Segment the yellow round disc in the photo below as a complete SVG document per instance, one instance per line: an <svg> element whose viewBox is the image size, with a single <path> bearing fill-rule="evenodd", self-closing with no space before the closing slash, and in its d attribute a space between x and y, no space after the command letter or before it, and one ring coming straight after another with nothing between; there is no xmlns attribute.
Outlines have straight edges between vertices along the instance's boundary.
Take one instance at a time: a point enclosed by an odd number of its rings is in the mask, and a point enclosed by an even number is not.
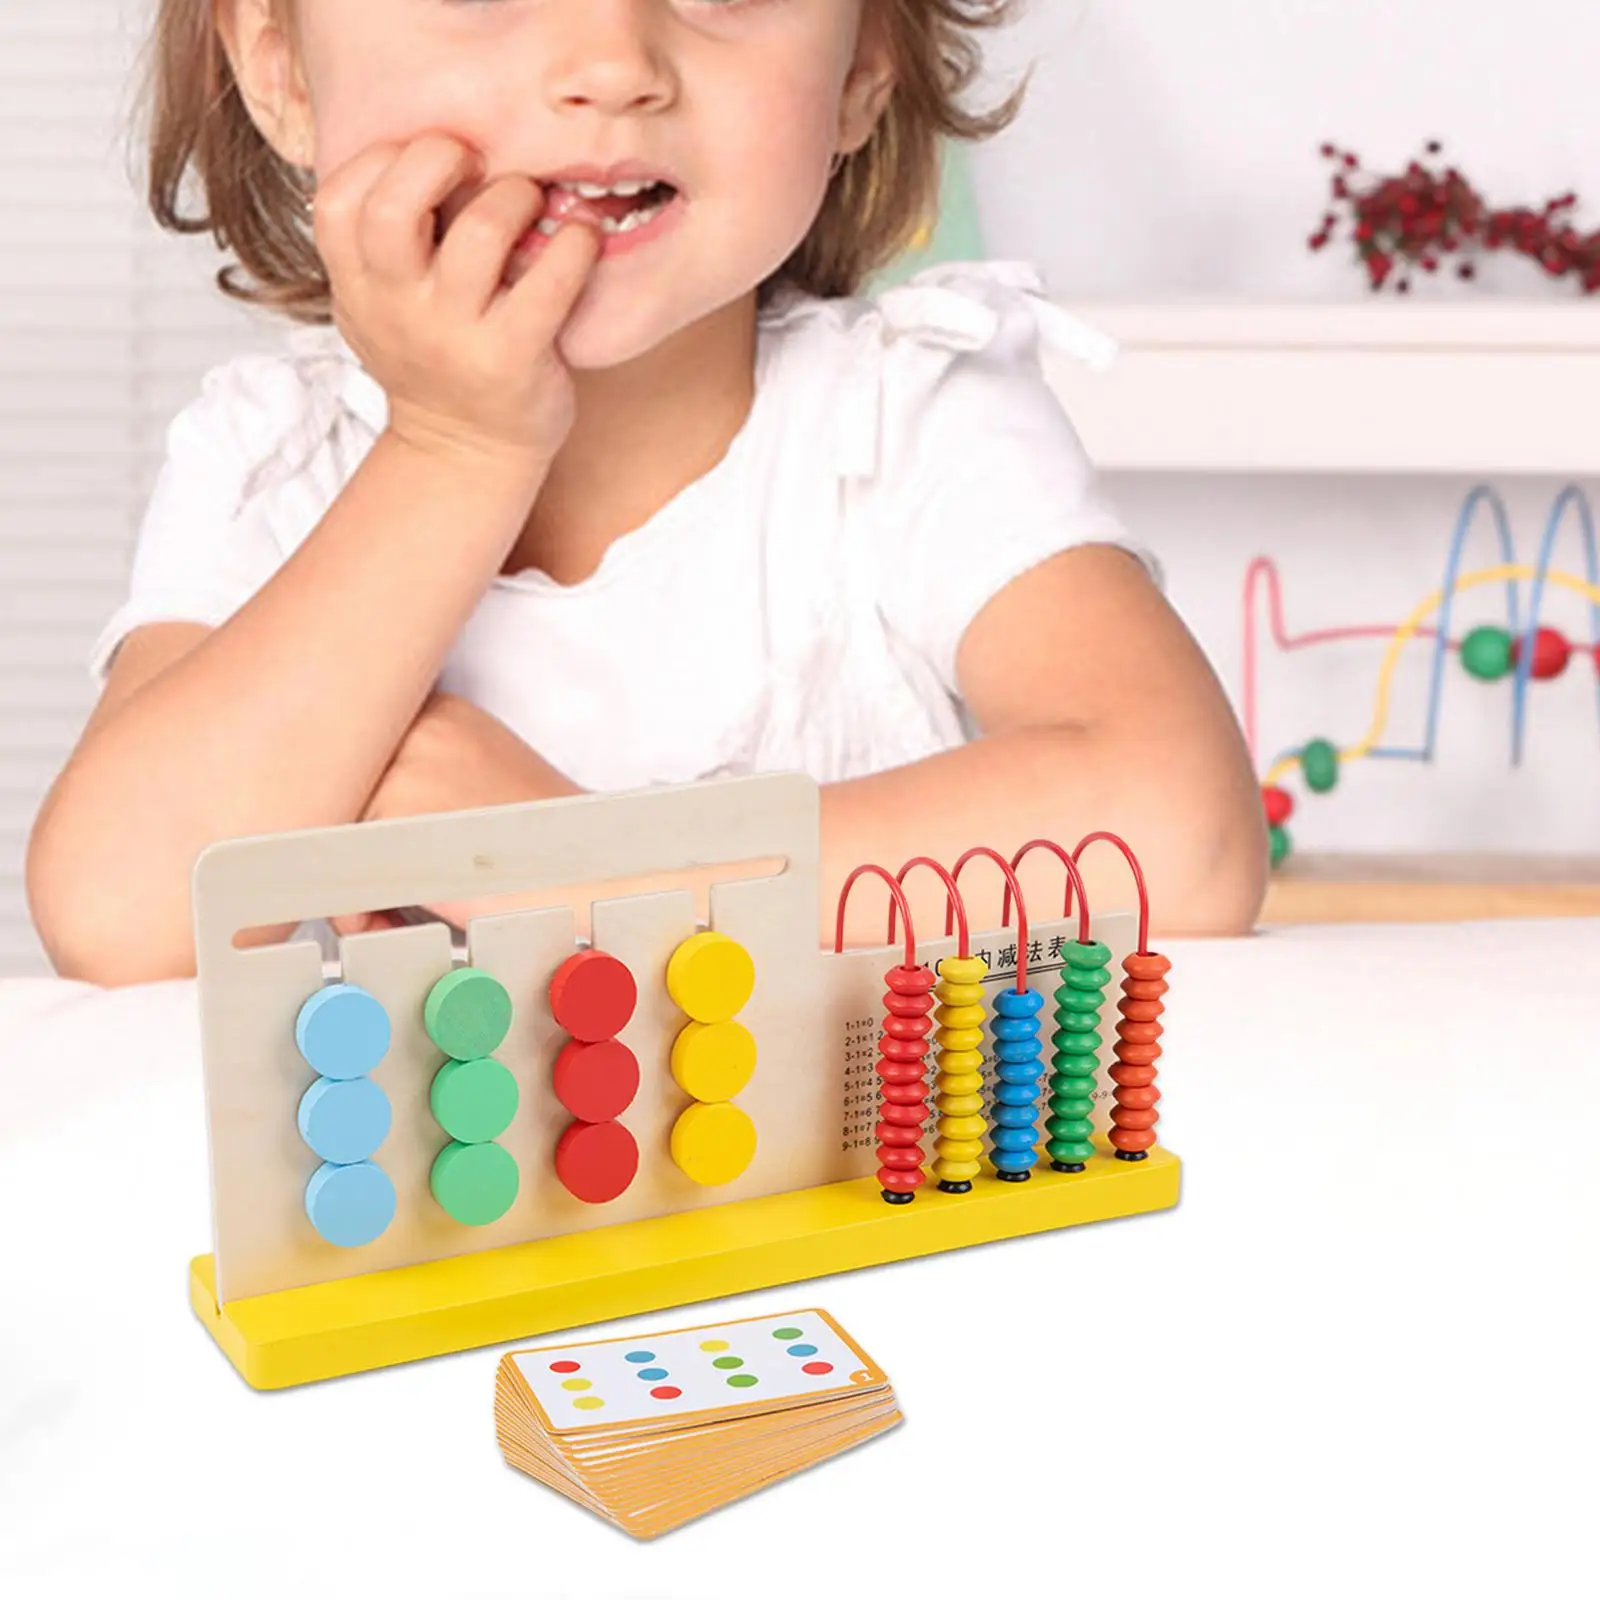
<svg viewBox="0 0 1600 1600"><path fill-rule="evenodd" d="M757 1062L756 1040L749 1030L735 1020L709 1024L691 1021L676 1035L671 1054L671 1073L681 1088L699 1102L729 1101L737 1096L749 1082Z"/></svg>
<svg viewBox="0 0 1600 1600"><path fill-rule="evenodd" d="M729 1020L750 1000L755 984L754 964L748 952L729 936L709 930L696 933L678 946L669 960L666 975L667 988L674 1003L698 1023L711 1024Z"/></svg>
<svg viewBox="0 0 1600 1600"><path fill-rule="evenodd" d="M692 1105L680 1116L672 1131L670 1145L673 1161L692 1180L708 1187L731 1183L745 1171L756 1153L757 1139L755 1125L744 1111L728 1102Z"/></svg>

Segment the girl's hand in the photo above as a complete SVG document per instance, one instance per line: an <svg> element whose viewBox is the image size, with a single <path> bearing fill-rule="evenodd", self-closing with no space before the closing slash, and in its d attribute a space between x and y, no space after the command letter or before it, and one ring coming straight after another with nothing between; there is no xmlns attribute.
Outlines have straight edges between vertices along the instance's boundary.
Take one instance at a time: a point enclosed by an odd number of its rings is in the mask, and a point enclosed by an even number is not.
<svg viewBox="0 0 1600 1600"><path fill-rule="evenodd" d="M367 804L361 822L446 812L582 793L581 788L560 774L494 716L461 697L435 691L422 708ZM402 919L382 909L329 919L338 934L383 930L406 925ZM469 917L486 907L471 903L449 903L426 908L463 928Z"/></svg>
<svg viewBox="0 0 1600 1600"><path fill-rule="evenodd" d="M456 695L435 691L424 704L368 802L361 821L456 811L582 793L581 789L549 765L502 722L473 703Z"/></svg>
<svg viewBox="0 0 1600 1600"><path fill-rule="evenodd" d="M408 143L373 145L320 183L314 205L315 241L329 276L336 324L390 399L389 431L425 449L473 460L510 457L518 463L547 467L570 431L575 409L571 377L555 349L556 339L581 293L602 246L598 220L567 192L561 196L561 227L531 262L514 248L546 211L544 192L528 177L504 173L481 188L482 156L451 135L430 132ZM474 191L439 238L439 210L465 187Z"/></svg>

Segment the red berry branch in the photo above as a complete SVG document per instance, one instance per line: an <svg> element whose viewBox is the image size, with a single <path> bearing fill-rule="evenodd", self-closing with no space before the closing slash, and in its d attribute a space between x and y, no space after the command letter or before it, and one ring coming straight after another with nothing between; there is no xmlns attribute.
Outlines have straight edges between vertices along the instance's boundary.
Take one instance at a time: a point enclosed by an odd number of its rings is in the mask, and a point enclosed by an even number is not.
<svg viewBox="0 0 1600 1600"><path fill-rule="evenodd" d="M1471 280L1476 274L1476 258L1484 251L1513 250L1534 260L1551 278L1574 277L1584 293L1600 292L1600 230L1584 234L1571 225L1578 196L1569 192L1546 202L1539 210L1522 207L1494 210L1453 165L1441 171L1413 160L1402 175L1383 177L1364 171L1357 156L1328 143L1320 153L1336 167L1329 184L1333 203L1347 208L1349 232L1374 292L1391 282L1399 293L1410 292L1412 268L1436 274L1453 256L1458 277ZM1332 242L1341 218L1330 208L1308 243L1315 252ZM1424 146L1427 157L1438 157L1442 146L1434 141Z"/></svg>

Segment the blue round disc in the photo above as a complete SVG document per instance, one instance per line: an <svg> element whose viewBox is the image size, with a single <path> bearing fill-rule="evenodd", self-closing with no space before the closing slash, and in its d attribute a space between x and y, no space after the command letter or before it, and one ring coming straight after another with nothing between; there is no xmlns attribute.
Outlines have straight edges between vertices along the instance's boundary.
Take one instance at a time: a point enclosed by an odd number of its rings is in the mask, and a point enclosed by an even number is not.
<svg viewBox="0 0 1600 1600"><path fill-rule="evenodd" d="M342 1080L365 1076L381 1062L389 1047L391 1036L389 1017L380 1002L366 990L354 984L335 983L321 988L302 1005L295 1024L295 1042L303 1058L321 1077Z"/></svg>
<svg viewBox="0 0 1600 1600"><path fill-rule="evenodd" d="M318 1233L331 1244L349 1249L369 1244L382 1235L395 1216L396 1192L388 1174L369 1161L345 1165L324 1163L310 1179L305 1194L306 1213Z"/></svg>
<svg viewBox="0 0 1600 1600"><path fill-rule="evenodd" d="M298 1125L303 1139L318 1156L330 1163L346 1165L366 1160L377 1152L387 1136L393 1119L388 1095L371 1078L361 1077L345 1080L318 1078L303 1095L298 1108Z"/></svg>

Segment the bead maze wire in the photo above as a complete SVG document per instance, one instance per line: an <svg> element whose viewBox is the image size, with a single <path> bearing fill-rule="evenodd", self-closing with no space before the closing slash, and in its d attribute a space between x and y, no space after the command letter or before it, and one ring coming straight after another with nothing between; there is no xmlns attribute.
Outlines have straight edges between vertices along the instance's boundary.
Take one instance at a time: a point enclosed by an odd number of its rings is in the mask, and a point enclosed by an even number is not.
<svg viewBox="0 0 1600 1600"><path fill-rule="evenodd" d="M1376 681L1372 715L1365 735L1344 750L1322 737L1281 753L1261 778L1275 866L1291 852L1291 842L1284 825L1293 811L1293 800L1280 781L1298 766L1309 790L1323 794L1335 787L1344 764L1366 758L1431 762L1435 757L1447 656L1454 651L1472 676L1488 682L1513 674L1510 714L1511 763L1519 766L1525 745L1528 683L1558 677L1575 652L1590 656L1597 670L1597 699L1600 703L1600 551L1592 506L1580 487L1567 485L1552 503L1535 563L1519 564L1506 506L1492 486L1478 485L1467 495L1459 512L1440 586L1398 624L1373 624L1289 634L1285 626L1281 579L1274 563L1263 556L1251 562L1244 579L1242 721L1253 763L1258 760L1258 594L1265 588L1272 641L1284 652L1350 639L1388 638ZM1427 711L1422 743L1414 747L1385 745L1394 680L1406 646L1413 638L1432 639ZM1501 582L1506 586L1507 628L1480 625L1458 640L1450 634L1456 595ZM1579 653L1558 630L1540 625L1540 613L1548 585L1588 599L1590 645ZM1491 514L1501 561L1493 567L1462 573L1463 553L1480 511ZM1553 568L1554 546L1569 515L1577 519L1586 578ZM1532 582L1526 623L1521 620L1520 582ZM1425 625L1437 613L1437 627Z"/></svg>

